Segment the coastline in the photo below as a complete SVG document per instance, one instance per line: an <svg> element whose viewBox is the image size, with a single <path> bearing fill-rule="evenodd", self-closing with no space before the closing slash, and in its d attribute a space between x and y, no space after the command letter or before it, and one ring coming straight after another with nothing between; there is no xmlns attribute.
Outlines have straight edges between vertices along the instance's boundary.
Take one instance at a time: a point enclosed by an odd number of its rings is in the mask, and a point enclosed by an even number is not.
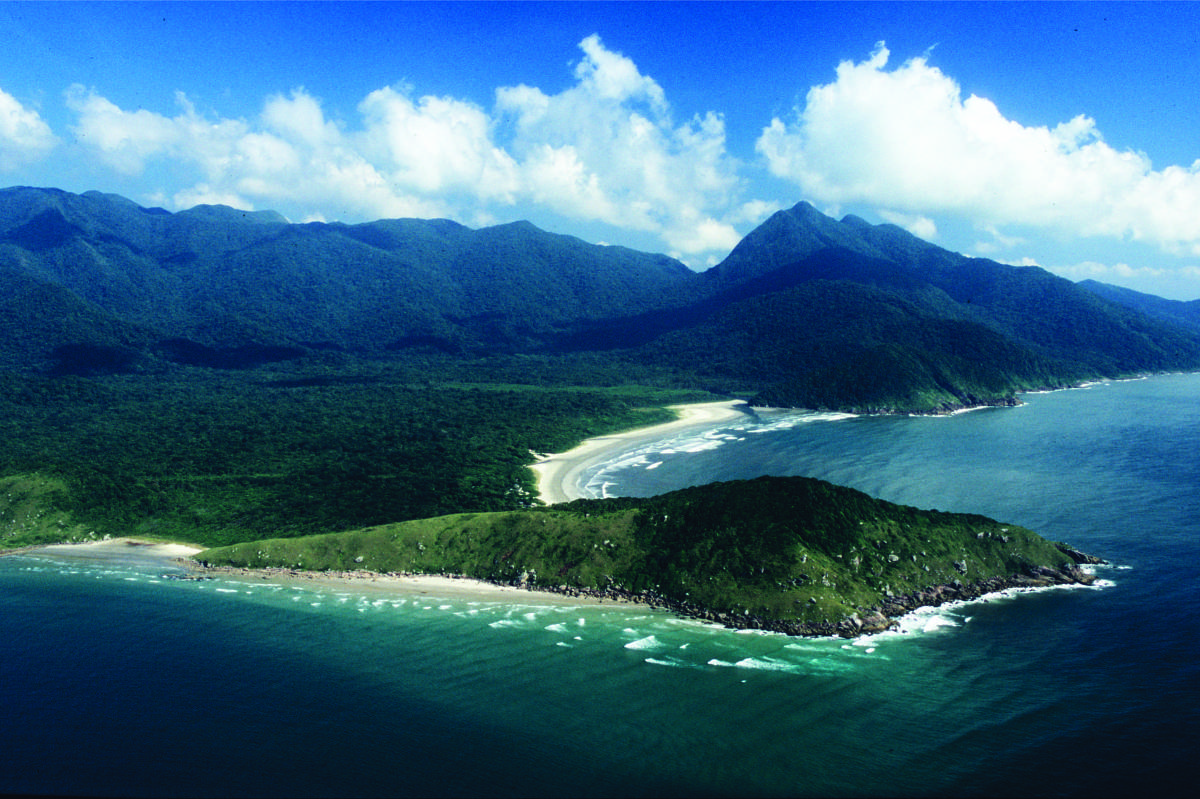
<svg viewBox="0 0 1200 799"><path fill-rule="evenodd" d="M421 595L495 602L516 602L545 605L605 604L636 604L619 596L595 596L585 593L567 593L517 585L502 584L459 575L358 571L311 571L275 567L253 568L230 566L207 566L188 558L177 562L197 575L188 579L221 579L279 583L327 588L337 588L404 596Z"/></svg>
<svg viewBox="0 0 1200 799"><path fill-rule="evenodd" d="M162 575L170 579L195 580L218 579L234 582L288 584L316 589L349 590L395 596L420 596L489 602L570 606L608 604L652 609L730 629L755 630L799 637L855 637L903 629L903 618L913 613L946 605L993 599L1009 593L1068 587L1089 587L1095 582L1095 575L1077 564L1101 564L1105 561L1068 548L1061 549L1076 564L1058 569L1038 567L1025 574L988 578L977 582L933 585L902 596L891 596L878 605L830 622L800 622L718 611L648 591L637 593L616 589L590 589L498 583L459 575L354 571L313 571L276 567L259 568L209 566L194 559L204 549L188 544L121 538L93 542L34 546L0 553L4 555L47 553L57 558L102 562L119 560L132 553L160 562L163 567L184 568L188 575Z"/></svg>
<svg viewBox="0 0 1200 799"><path fill-rule="evenodd" d="M613 594L569 593L535 589L528 586L502 584L461 576L413 573L380 573L363 570L339 572L298 570L272 567L257 568L206 566L194 558L205 549L201 546L176 542L150 541L129 537L86 542L34 545L0 552L0 557L43 554L67 561L81 560L96 563L121 560L133 554L157 562L162 568L183 568L188 575L171 575L170 579L194 580L217 579L258 583L269 582L328 589L347 589L399 596L427 595L438 598L554 605L637 604L638 600Z"/></svg>
<svg viewBox="0 0 1200 799"><path fill-rule="evenodd" d="M538 499L548 506L584 497L579 488L579 478L585 470L611 458L614 454L643 442L650 442L690 428L714 425L740 418L750 410L750 405L741 399L669 406L680 415L677 419L666 423L588 439L567 452L546 455L530 467L534 472L538 489Z"/></svg>

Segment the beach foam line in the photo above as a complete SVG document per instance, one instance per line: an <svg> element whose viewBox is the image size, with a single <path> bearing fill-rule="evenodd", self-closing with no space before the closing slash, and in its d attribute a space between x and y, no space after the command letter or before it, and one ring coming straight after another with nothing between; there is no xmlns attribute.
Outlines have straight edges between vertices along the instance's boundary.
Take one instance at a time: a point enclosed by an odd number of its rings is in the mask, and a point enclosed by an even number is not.
<svg viewBox="0 0 1200 799"><path fill-rule="evenodd" d="M589 439L567 452L548 455L530 467L536 475L539 500L548 505L566 502L586 496L580 489L581 477L586 470L612 458L617 453L636 448L638 444L661 439L688 428L716 425L744 417L748 404L740 400L723 401L669 406L680 415L676 420L662 424Z"/></svg>

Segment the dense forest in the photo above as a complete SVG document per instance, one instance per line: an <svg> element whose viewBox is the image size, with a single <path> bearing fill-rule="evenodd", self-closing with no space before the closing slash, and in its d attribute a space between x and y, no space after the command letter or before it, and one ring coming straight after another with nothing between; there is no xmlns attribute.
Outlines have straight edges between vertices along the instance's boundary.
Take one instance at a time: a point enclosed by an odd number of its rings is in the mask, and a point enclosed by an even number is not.
<svg viewBox="0 0 1200 799"><path fill-rule="evenodd" d="M169 378L135 376L32 378L0 373L0 478L22 478L0 496L0 548L47 541L133 534L214 545L277 535L302 535L467 510L506 510L530 506L535 493L529 466L537 453L564 450L587 436L673 419L665 404L711 396L649 389L508 386L491 383L429 384L426 373L385 367L361 375L298 376L291 372L183 370Z"/></svg>

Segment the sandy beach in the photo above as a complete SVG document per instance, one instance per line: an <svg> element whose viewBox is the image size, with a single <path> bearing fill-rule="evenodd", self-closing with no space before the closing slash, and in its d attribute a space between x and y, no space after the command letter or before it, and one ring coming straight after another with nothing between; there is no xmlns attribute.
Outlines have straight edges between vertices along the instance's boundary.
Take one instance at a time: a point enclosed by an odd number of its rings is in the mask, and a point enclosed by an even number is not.
<svg viewBox="0 0 1200 799"><path fill-rule="evenodd" d="M690 428L716 425L741 418L749 407L743 400L724 401L670 406L679 413L679 418L667 423L589 439L567 452L549 455L530 467L536 474L539 498L546 504L555 504L581 498L579 487L580 477L585 470L610 458L613 454L641 443L664 438Z"/></svg>
<svg viewBox="0 0 1200 799"><path fill-rule="evenodd" d="M463 577L417 574L382 574L365 571L343 572L324 572L274 568L202 567L191 559L204 548L190 544L155 542L123 537L91 542L32 546L4 552L0 555L46 555L61 561L85 561L89 563L127 563L131 557L140 562L159 562L166 569L184 566L200 577L212 577L231 582L283 584L308 587L317 592L352 590L369 594L405 596L422 595L432 598L473 600L498 603L567 605L600 604L628 604L618 599L568 595L497 584Z"/></svg>
<svg viewBox="0 0 1200 799"><path fill-rule="evenodd" d="M374 573L365 571L349 572L322 572L271 568L255 569L236 567L208 567L196 570L198 574L230 582L279 584L309 588L318 592L336 592L351 591L364 594L387 596L426 596L432 599L459 600L526 605L557 605L561 606L637 604L616 596L595 596L584 594L570 594L492 583L471 578L439 575Z"/></svg>
<svg viewBox="0 0 1200 799"><path fill-rule="evenodd" d="M49 544L25 547L0 553L2 555L43 552L58 557L81 558L93 560L109 558L136 550L139 555L168 560L183 558L189 558L202 551L202 547L182 543L149 541L123 537L117 538L77 543Z"/></svg>

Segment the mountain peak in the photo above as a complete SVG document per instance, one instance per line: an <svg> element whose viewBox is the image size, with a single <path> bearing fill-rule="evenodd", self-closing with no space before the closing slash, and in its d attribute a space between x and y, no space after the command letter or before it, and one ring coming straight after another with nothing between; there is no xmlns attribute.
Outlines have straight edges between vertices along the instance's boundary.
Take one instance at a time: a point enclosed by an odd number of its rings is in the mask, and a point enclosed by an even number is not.
<svg viewBox="0 0 1200 799"><path fill-rule="evenodd" d="M201 217L226 221L239 221L264 224L289 224L288 220L283 215L271 210L252 211L233 208L229 206L217 204L201 204L180 212L179 216L190 216Z"/></svg>
<svg viewBox="0 0 1200 799"><path fill-rule="evenodd" d="M710 271L720 282L735 282L757 277L808 257L821 250L831 248L842 248L874 258L886 257L886 253L871 241L874 228L863 220L853 217L838 221L822 213L806 200L789 209L776 212L742 240L724 261Z"/></svg>

